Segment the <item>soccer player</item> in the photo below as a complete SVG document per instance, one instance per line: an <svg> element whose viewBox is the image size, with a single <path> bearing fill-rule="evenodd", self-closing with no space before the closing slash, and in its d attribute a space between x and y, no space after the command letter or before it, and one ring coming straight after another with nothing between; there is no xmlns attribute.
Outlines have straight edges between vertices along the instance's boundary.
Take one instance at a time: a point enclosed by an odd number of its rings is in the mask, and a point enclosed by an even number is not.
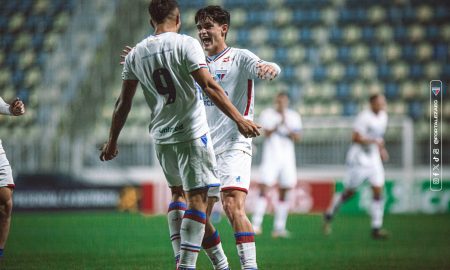
<svg viewBox="0 0 450 270"><path fill-rule="evenodd" d="M12 199L13 189L15 186L12 175L12 171L4 150L2 146L1 139L0 141L0 258L3 257L4 250L9 233L11 217L12 208L13 204ZM25 114L25 107L22 101L17 98L9 104L7 103L0 97L0 114L7 115L19 116Z"/></svg>
<svg viewBox="0 0 450 270"><path fill-rule="evenodd" d="M206 107L206 112L216 155L218 174L221 184L221 197L224 210L234 230L237 249L242 269L257 269L256 252L253 227L245 212L245 202L250 182L251 162L251 156L252 152L251 139L240 134L233 123L212 103L208 97L204 97L204 103ZM199 38L207 55L206 60L210 71L215 80L223 87L229 99L246 119L253 119L254 99L254 80L259 78L273 80L280 72L280 67L274 63L264 61L248 50L230 47L225 43L230 24L230 13L219 6L208 6L197 11L195 18ZM205 238L213 232L207 230ZM208 207L209 214L212 207Z"/></svg>
<svg viewBox="0 0 450 270"><path fill-rule="evenodd" d="M386 231L382 229L384 209L383 194L383 190L385 179L384 174L384 170L382 162L388 160L389 156L385 146L383 137L387 126L388 117L385 110L386 102L384 95L376 94L370 97L370 108L359 113L353 127L352 140L352 144L347 154L347 171L344 180L344 191L340 194L335 194L329 207L324 216L324 232L327 234L331 233L331 221L341 205L354 195L356 188L366 180L370 182L373 193L373 199L370 210L371 214L372 237L375 239L385 239L388 235Z"/></svg>
<svg viewBox="0 0 450 270"><path fill-rule="evenodd" d="M254 207L254 213L252 219L253 228L256 234L262 233L261 226L268 202L266 196L268 187L271 186L278 180L279 195L279 200L275 208L274 228L272 234L273 238L287 238L291 235L286 229L286 224L289 208L288 192L297 185L297 173L295 153L295 142L300 142L302 124L300 115L296 112L288 108L289 104L289 98L287 93L281 92L275 97L275 108L267 108L261 114L259 120L265 135L265 139L263 145L263 154L261 166L261 172L259 185L260 191L259 197Z"/></svg>
<svg viewBox="0 0 450 270"><path fill-rule="evenodd" d="M172 192L172 202L169 208L168 218L174 253L179 254L178 269L195 269L197 257L204 235L206 219L207 197L213 193L218 197L218 188L220 184L214 173L216 162L207 124L205 110L198 84L209 97L233 122L244 136L249 138L259 135L258 126L243 117L227 98L224 91L212 78L208 71L202 49L198 41L188 36L178 34L181 25L178 5L175 0L152 0L149 5L150 22L155 30L154 34L146 38L135 46L126 57L122 74L123 81L121 94L116 104L112 119L109 140L103 147L100 157L102 161L114 159L118 154L117 141L131 107L138 83L140 83L150 111L150 132L155 141L157 156ZM178 214L184 212L183 216Z"/></svg>

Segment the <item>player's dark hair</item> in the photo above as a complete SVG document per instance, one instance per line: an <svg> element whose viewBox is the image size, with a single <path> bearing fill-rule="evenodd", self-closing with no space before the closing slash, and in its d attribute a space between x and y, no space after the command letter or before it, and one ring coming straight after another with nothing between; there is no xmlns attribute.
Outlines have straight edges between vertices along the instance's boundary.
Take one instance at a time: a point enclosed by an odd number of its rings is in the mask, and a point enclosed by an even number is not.
<svg viewBox="0 0 450 270"><path fill-rule="evenodd" d="M148 11L153 21L158 24L163 23L166 18L176 9L180 7L179 6L176 0L151 0L148 6Z"/></svg>
<svg viewBox="0 0 450 270"><path fill-rule="evenodd" d="M215 5L211 5L206 7L205 7L198 10L195 15L195 21L196 25L199 21L205 21L206 19L210 19L214 22L216 22L220 25L226 24L230 27L230 13L226 10L219 6Z"/></svg>
<svg viewBox="0 0 450 270"><path fill-rule="evenodd" d="M290 97L289 93L284 91L280 91L277 95L277 97L285 96L286 97L289 99L290 99Z"/></svg>
<svg viewBox="0 0 450 270"><path fill-rule="evenodd" d="M372 103L379 97L382 95L380 94L372 94L369 98L369 102Z"/></svg>

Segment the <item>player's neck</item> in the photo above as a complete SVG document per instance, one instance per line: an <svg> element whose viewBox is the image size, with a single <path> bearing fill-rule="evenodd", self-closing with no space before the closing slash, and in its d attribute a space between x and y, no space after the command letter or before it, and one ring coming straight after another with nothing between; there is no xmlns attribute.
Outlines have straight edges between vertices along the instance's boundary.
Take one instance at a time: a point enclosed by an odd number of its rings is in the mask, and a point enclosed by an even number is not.
<svg viewBox="0 0 450 270"><path fill-rule="evenodd" d="M222 52L228 47L225 42L217 46L214 50L210 51L208 51L208 56L211 57L215 56L221 53Z"/></svg>
<svg viewBox="0 0 450 270"><path fill-rule="evenodd" d="M156 24L154 35L157 35L162 34L168 32L173 32L177 33L178 31L177 27L176 25L162 24L158 24L157 26Z"/></svg>

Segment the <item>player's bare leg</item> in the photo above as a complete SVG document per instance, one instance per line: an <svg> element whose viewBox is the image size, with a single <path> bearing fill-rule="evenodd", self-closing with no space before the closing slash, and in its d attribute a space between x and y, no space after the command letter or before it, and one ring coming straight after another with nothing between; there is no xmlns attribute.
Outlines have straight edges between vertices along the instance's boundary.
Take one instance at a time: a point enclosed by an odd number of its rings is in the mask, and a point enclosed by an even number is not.
<svg viewBox="0 0 450 270"><path fill-rule="evenodd" d="M289 193L290 189L288 188L279 188L279 199L278 203L275 207L274 225L274 229L272 235L275 238L289 238L290 236L290 232L286 230L286 224L289 211L288 191Z"/></svg>
<svg viewBox="0 0 450 270"><path fill-rule="evenodd" d="M332 199L332 201L329 207L325 213L324 212L324 217L323 230L324 234L328 235L332 232L331 226L331 222L337 212L342 204L352 197L355 193L355 190L351 189L347 189L343 191L345 192L335 194Z"/></svg>
<svg viewBox="0 0 450 270"><path fill-rule="evenodd" d="M218 200L216 197L208 197L208 204L206 212L207 216L207 220L205 228L205 233L203 241L202 246L210 260L215 270L225 270L229 269L229 266L227 258L223 250L219 234L218 232L211 222L210 218L214 205Z"/></svg>
<svg viewBox="0 0 450 270"><path fill-rule="evenodd" d="M255 205L254 210L252 217L252 223L254 231L256 235L262 234L262 225L267 206L268 202L267 198L266 196L268 187L264 184L259 184L259 196Z"/></svg>
<svg viewBox="0 0 450 270"><path fill-rule="evenodd" d="M171 241L175 259L176 265L178 265L180 256L180 247L181 239L180 232L182 220L185 212L187 208L185 194L181 186L177 186L175 187L171 187L172 199L171 203L170 203L167 216Z"/></svg>
<svg viewBox="0 0 450 270"><path fill-rule="evenodd" d="M4 256L3 255L3 251L9 234L11 217L13 203L12 200L12 194L13 192L11 188L7 187L0 187L0 257Z"/></svg>
<svg viewBox="0 0 450 270"><path fill-rule="evenodd" d="M227 190L222 192L222 201L224 210L232 226L235 233L236 244L241 263L241 267L244 269L257 269L256 256L256 251L253 227L248 218L245 212L245 200L248 193L238 190Z"/></svg>
<svg viewBox="0 0 450 270"><path fill-rule="evenodd" d="M180 253L179 270L188 269L195 269L198 255L201 249L201 245L205 232L206 216L208 192L208 188L201 188L203 189L193 190L186 192L187 204L187 209L184 214L180 230L181 241L180 246Z"/></svg>
<svg viewBox="0 0 450 270"><path fill-rule="evenodd" d="M383 229L382 228L384 211L383 190L383 186L379 187L372 186L373 195L373 199L371 207L371 216L372 220L371 224L372 230L372 237L375 239L387 239L388 237L388 232Z"/></svg>

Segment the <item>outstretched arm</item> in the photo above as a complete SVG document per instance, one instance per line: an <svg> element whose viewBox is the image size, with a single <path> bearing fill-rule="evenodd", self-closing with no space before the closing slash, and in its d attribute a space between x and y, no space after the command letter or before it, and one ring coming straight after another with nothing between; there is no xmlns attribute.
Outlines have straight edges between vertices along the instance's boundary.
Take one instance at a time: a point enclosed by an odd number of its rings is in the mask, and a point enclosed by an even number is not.
<svg viewBox="0 0 450 270"><path fill-rule="evenodd" d="M18 116L23 115L25 112L25 107L22 101L18 98L17 98L9 104L7 103L0 97L0 114Z"/></svg>
<svg viewBox="0 0 450 270"><path fill-rule="evenodd" d="M255 137L260 135L259 129L260 127L251 121L244 118L241 114L229 100L224 91L217 82L213 80L209 72L205 68L201 68L191 72L191 74L195 80L214 103L217 107L238 125L238 128L241 134L246 137Z"/></svg>
<svg viewBox="0 0 450 270"><path fill-rule="evenodd" d="M103 146L102 151L100 158L103 161L107 161L112 159L116 157L118 153L117 144L118 138L123 127L126 121L128 114L131 110L132 102L134 96L137 88L138 82L137 80L124 80L122 84L122 91L116 103L112 118L109 139L107 143Z"/></svg>

